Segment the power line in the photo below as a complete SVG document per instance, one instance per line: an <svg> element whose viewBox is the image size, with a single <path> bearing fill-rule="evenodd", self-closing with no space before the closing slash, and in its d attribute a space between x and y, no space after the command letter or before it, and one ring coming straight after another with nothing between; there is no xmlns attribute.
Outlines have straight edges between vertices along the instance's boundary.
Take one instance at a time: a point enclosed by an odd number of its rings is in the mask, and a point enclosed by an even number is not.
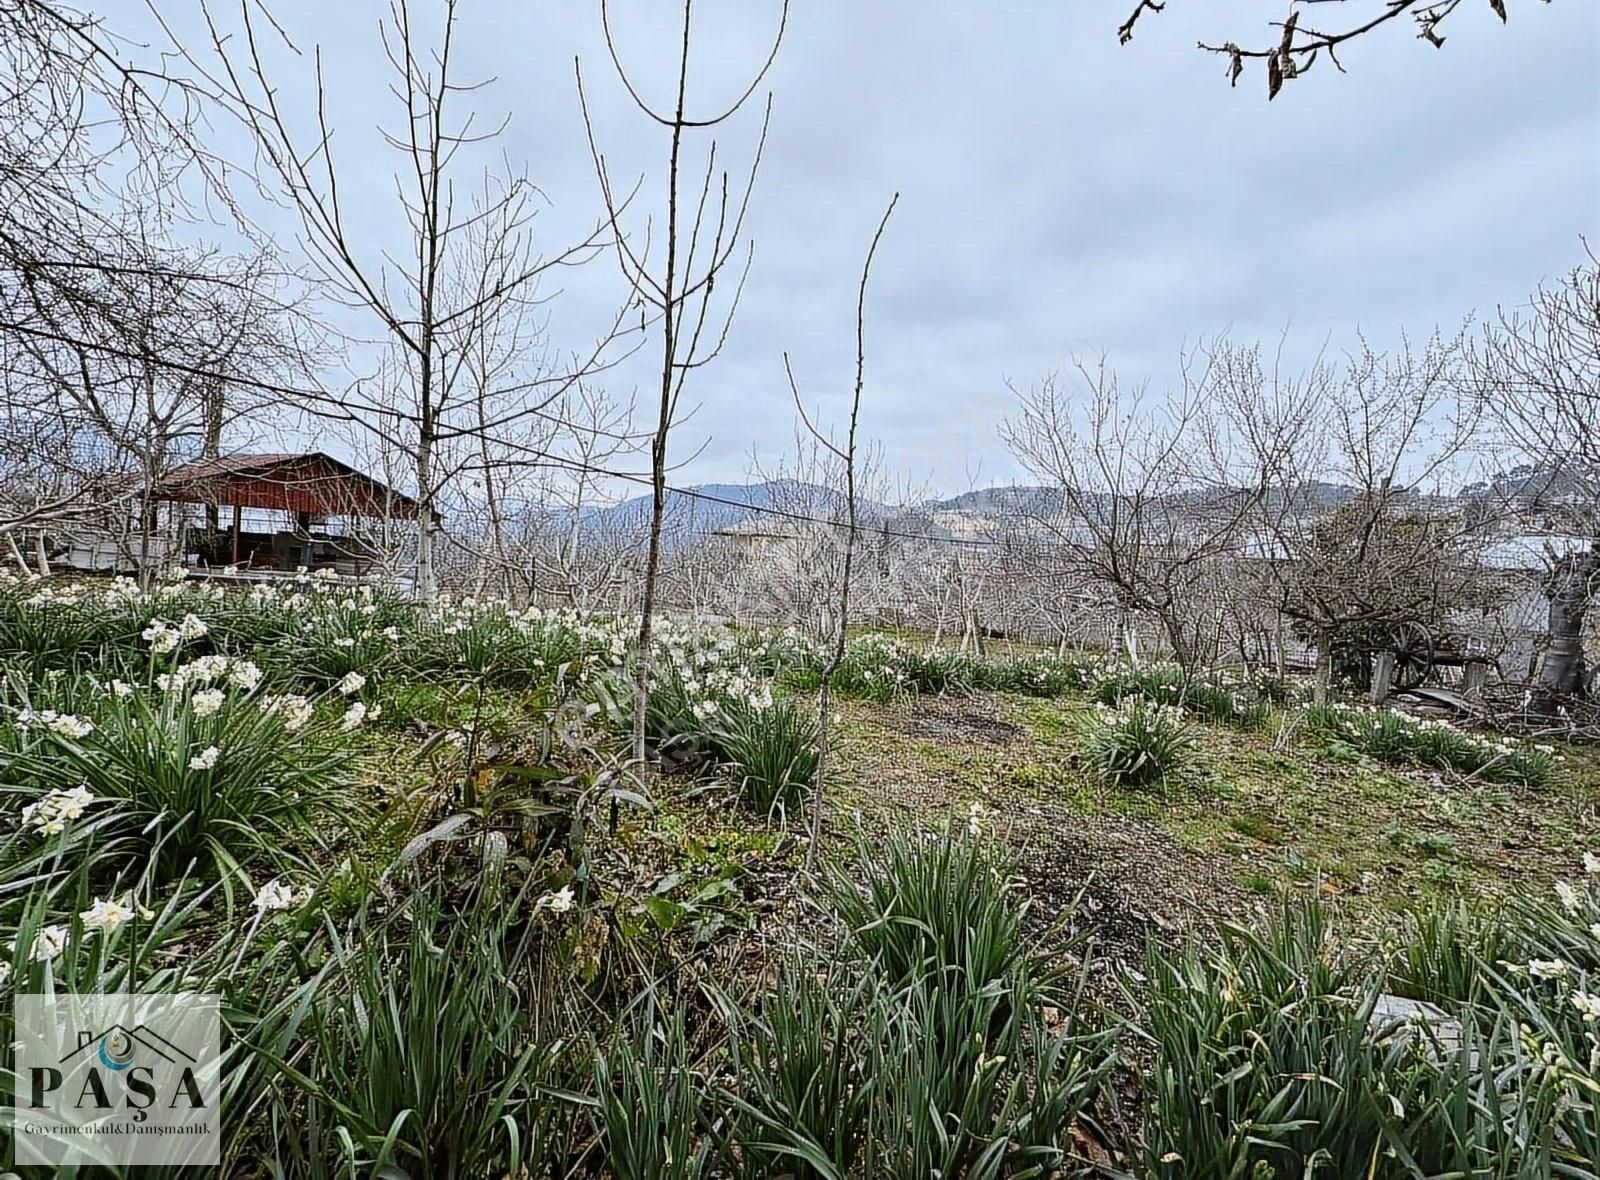
<svg viewBox="0 0 1600 1180"><path fill-rule="evenodd" d="M141 363L147 363L195 377L211 379L282 397L340 404L343 414L309 411L317 416L346 420L359 425L367 425L331 391L292 386L234 374L230 374L96 342L78 340L66 335L0 320L0 328ZM666 485L665 491L694 500L726 506L797 522L839 528L844 523L776 507L741 501L692 488ZM537 455L540 462L572 470L652 487L654 479L641 473L618 471L548 453ZM992 544L986 539L951 537L874 527L873 535L905 540L979 548ZM640 439L594 427L584 428L598 436L626 442L636 442ZM531 413L571 429L574 425L556 415L535 410Z"/></svg>

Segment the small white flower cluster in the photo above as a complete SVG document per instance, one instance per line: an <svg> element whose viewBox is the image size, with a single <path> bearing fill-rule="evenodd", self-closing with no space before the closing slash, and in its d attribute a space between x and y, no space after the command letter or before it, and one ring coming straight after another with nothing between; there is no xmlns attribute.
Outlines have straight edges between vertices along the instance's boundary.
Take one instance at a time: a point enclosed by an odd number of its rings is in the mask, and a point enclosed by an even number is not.
<svg viewBox="0 0 1600 1180"><path fill-rule="evenodd" d="M313 891L308 887L296 889L278 879L274 879L264 884L255 894L254 905L261 914L283 911L299 907L309 901L313 895Z"/></svg>
<svg viewBox="0 0 1600 1180"><path fill-rule="evenodd" d="M156 683L163 691L174 692L201 685L211 685L225 677L228 683L247 692L258 686L263 678L262 670L252 661L214 654L200 657L175 669L172 673L160 674L156 677Z"/></svg>
<svg viewBox="0 0 1600 1180"><path fill-rule="evenodd" d="M25 600L25 605L34 608L61 607L76 607L83 599L82 592L75 586L60 586L47 583Z"/></svg>
<svg viewBox="0 0 1600 1180"><path fill-rule="evenodd" d="M80 739L87 737L95 731L95 724L87 718L74 714L58 712L54 710L36 710L25 708L16 712L15 721L19 727L25 729L38 725L63 738Z"/></svg>
<svg viewBox="0 0 1600 1180"><path fill-rule="evenodd" d="M757 675L748 665L746 656L727 629L696 627L663 619L657 627L653 650L661 668L655 677L659 680L675 680L680 685L695 719L703 723L714 719L732 703L754 711L768 709L773 705L772 683Z"/></svg>
<svg viewBox="0 0 1600 1180"><path fill-rule="evenodd" d="M1408 737L1427 734L1439 735L1449 738L1452 748L1471 754L1484 761L1564 763L1567 759L1551 745L1542 743L1520 743L1504 735L1464 730L1444 718L1420 717L1393 711L1368 704L1334 703L1327 706L1343 735L1355 741L1362 741L1368 734L1395 733Z"/></svg>
<svg viewBox="0 0 1600 1180"><path fill-rule="evenodd" d="M1182 728L1187 724L1187 719L1182 709L1174 705L1158 702L1138 694L1130 694L1119 699L1115 706L1102 703L1095 704L1095 712L1099 719L1106 724L1116 726L1126 725L1137 720L1153 726Z"/></svg>
<svg viewBox="0 0 1600 1180"><path fill-rule="evenodd" d="M381 713L381 706L375 705L369 706L360 701L355 701L347 708L340 721L340 729L344 732L351 732L358 728L367 720L375 720Z"/></svg>
<svg viewBox="0 0 1600 1180"><path fill-rule="evenodd" d="M871 634L849 641L845 659L858 669L862 679L872 686L881 685L893 692L903 689L910 678L905 668L912 651L904 644L884 635Z"/></svg>
<svg viewBox="0 0 1600 1180"><path fill-rule="evenodd" d="M188 769L197 772L203 772L213 770L218 762L222 751L216 745L209 745L199 753L192 756L188 764Z"/></svg>
<svg viewBox="0 0 1600 1180"><path fill-rule="evenodd" d="M183 644L203 637L209 633L209 627L202 619L192 613L186 613L176 627L160 617L155 619L142 631L142 637L155 654L167 654L175 651Z"/></svg>
<svg viewBox="0 0 1600 1180"><path fill-rule="evenodd" d="M263 697L260 702L260 706L265 713L282 716L285 730L291 733L299 731L310 721L314 713L314 708L310 700L305 696L296 694L276 694Z"/></svg>
<svg viewBox="0 0 1600 1180"><path fill-rule="evenodd" d="M141 603L145 600L145 596L135 579L120 575L113 579L111 583L103 592L102 599L106 606L116 608Z"/></svg>
<svg viewBox="0 0 1600 1180"><path fill-rule="evenodd" d="M96 797L84 784L67 790L53 789L37 801L24 807L21 814L22 824L31 826L42 835L58 835L65 830L67 824L80 818L88 807L96 801Z"/></svg>
<svg viewBox="0 0 1600 1180"><path fill-rule="evenodd" d="M220 711L227 697L224 690L213 688L198 691L191 696L190 704L193 714L197 717L204 718L215 714Z"/></svg>

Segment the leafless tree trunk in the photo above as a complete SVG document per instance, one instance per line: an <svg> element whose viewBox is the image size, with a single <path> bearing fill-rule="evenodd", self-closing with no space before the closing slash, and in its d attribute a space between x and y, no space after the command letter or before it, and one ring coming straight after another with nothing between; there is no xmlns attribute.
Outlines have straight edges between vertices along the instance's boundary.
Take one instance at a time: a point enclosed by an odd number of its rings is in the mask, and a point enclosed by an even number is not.
<svg viewBox="0 0 1600 1180"><path fill-rule="evenodd" d="M843 445L837 444L806 417L804 406L786 356L785 365L798 412L812 436L842 463L847 521L842 567L838 587L838 612L833 624L831 651L820 676L818 703L819 750L810 811L807 858L807 871L813 869L822 833L825 804L824 794L831 728L832 682L845 656L848 637L852 581L859 528L856 476L857 435L865 375L865 351L866 295L873 259L898 199L898 193L891 200L873 236L861 271L856 310L856 367L850 414Z"/></svg>
<svg viewBox="0 0 1600 1180"><path fill-rule="evenodd" d="M717 279L736 254L765 139L771 104L769 95L758 144L741 198L731 196L728 172L716 170L716 144L712 143L696 199L683 190L685 134L722 126L738 112L760 85L777 54L787 19L787 0L783 0L778 30L760 70L731 106L708 117L693 117L687 107L693 2L684 0L673 101L669 109L660 111L644 98L622 63L612 32L607 1L602 0L601 11L607 45L617 74L638 109L667 133L664 262L659 272L651 271L647 249L636 252L620 224L627 201L615 191L588 112L580 63L574 63L595 168L621 272L633 299L651 315L660 332L661 356L656 422L651 442L651 508L642 582L634 673L633 758L642 769L646 762L645 723L650 689L652 624L661 562L669 439L687 376L716 357L725 342L744 280L741 273L718 330L710 322Z"/></svg>

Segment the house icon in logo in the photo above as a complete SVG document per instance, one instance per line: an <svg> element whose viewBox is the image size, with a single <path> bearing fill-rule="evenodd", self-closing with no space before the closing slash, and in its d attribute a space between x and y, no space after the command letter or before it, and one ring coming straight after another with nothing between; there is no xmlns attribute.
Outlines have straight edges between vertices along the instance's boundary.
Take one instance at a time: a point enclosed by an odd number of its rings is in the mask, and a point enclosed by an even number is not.
<svg viewBox="0 0 1600 1180"><path fill-rule="evenodd" d="M169 1065L178 1064L180 1058L190 1064L196 1063L196 1058L142 1023L131 1030L118 1022L97 1033L90 1029L79 1029L77 1036L77 1047L59 1059L64 1066L93 1049L100 1065L114 1071L121 1071L130 1067L138 1057L153 1055ZM89 1059L85 1058L79 1065L86 1063Z"/></svg>

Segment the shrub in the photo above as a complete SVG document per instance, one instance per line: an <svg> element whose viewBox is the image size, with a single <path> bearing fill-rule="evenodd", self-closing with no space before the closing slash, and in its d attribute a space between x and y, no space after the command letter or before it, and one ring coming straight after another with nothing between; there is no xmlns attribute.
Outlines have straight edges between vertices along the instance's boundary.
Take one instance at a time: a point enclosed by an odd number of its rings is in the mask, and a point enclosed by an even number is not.
<svg viewBox="0 0 1600 1180"><path fill-rule="evenodd" d="M834 675L833 686L840 696L882 702L917 694L970 693L982 679L981 665L969 656L940 648L921 649L885 635L873 633L853 639L847 644L844 657ZM804 686L812 686L820 674L820 663L816 675L803 679Z"/></svg>
<svg viewBox="0 0 1600 1180"><path fill-rule="evenodd" d="M815 778L819 757L819 736L813 715L789 700L777 700L763 708L740 703L731 704L719 711L720 721L713 733L718 754L732 765L739 776L744 797L751 806L764 813L798 814Z"/></svg>
<svg viewBox="0 0 1600 1180"><path fill-rule="evenodd" d="M999 663L977 665L977 687L1045 698L1051 698L1086 689L1091 684L1092 674L1086 665L1055 656L1038 655Z"/></svg>
<svg viewBox="0 0 1600 1180"><path fill-rule="evenodd" d="M1178 709L1135 695L1113 709L1103 705L1087 717L1082 726L1082 748L1087 765L1100 780L1114 787L1141 787L1161 783L1189 762L1193 748L1193 738Z"/></svg>
<svg viewBox="0 0 1600 1180"><path fill-rule="evenodd" d="M52 579L8 579L0 582L0 653L26 660L38 674L48 667L61 668L80 657L93 657L113 643L130 641L138 633L134 621L119 594L95 593L87 587L65 584Z"/></svg>

